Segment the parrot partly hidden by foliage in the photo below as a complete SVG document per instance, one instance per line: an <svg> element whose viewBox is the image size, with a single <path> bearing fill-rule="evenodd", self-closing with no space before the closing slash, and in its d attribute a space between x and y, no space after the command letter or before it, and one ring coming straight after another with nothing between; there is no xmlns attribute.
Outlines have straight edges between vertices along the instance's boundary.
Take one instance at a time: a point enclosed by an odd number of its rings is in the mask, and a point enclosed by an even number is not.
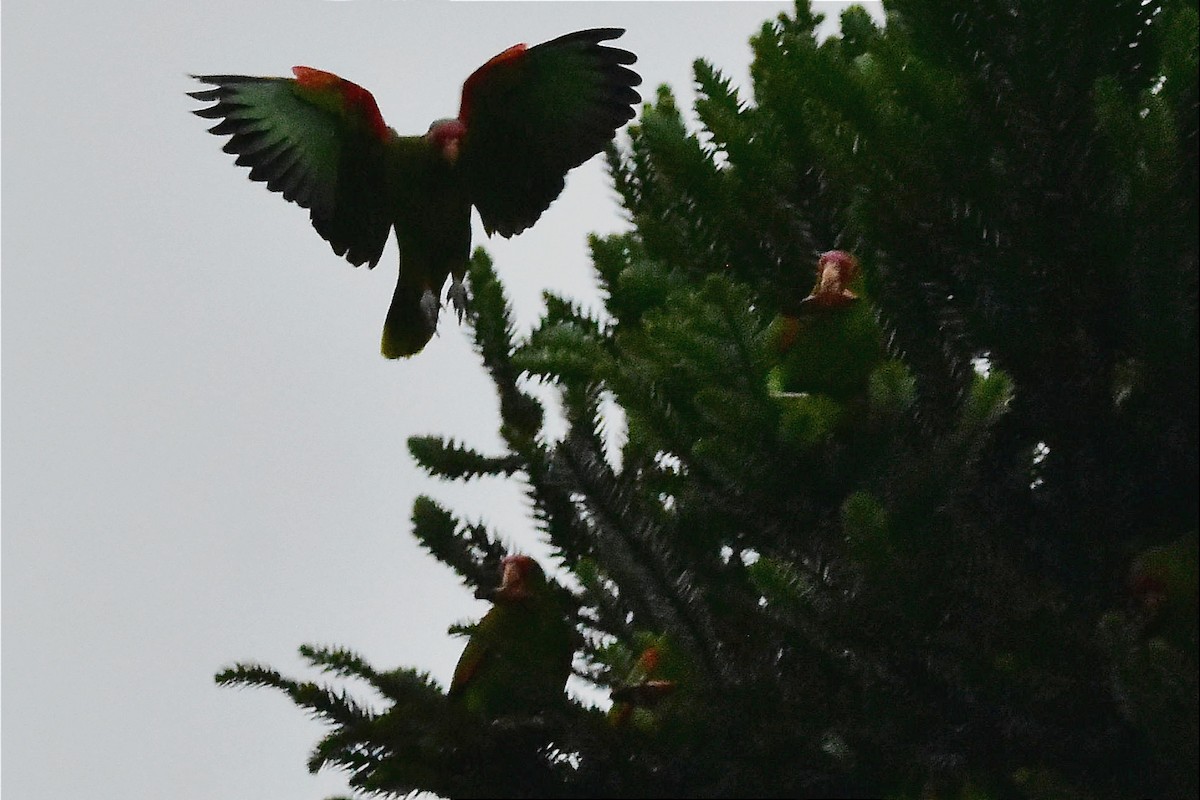
<svg viewBox="0 0 1200 800"><path fill-rule="evenodd" d="M1128 586L1137 603L1139 615L1143 621L1146 635L1159 636L1195 659L1200 651L1197 613L1200 577L1200 538L1193 532L1169 544L1150 548L1138 555L1131 565Z"/></svg>
<svg viewBox="0 0 1200 800"><path fill-rule="evenodd" d="M872 305L865 298L858 259L842 250L832 250L819 255L813 289L794 311L781 313L769 325L768 338L778 360L768 376L768 389L779 401L784 410L784 425L789 439L810 444L824 440L833 429L848 419L844 404L866 393L870 376L885 357L882 337Z"/></svg>
<svg viewBox="0 0 1200 800"><path fill-rule="evenodd" d="M573 655L581 641L560 591L550 583L540 565L528 556L516 555L503 558L501 585L490 594L494 606L473 628L468 643L457 664L449 691L451 700L462 704L468 711L492 718L514 714L534 714L562 703Z"/></svg>
<svg viewBox="0 0 1200 800"><path fill-rule="evenodd" d="M1196 700L1200 648L1197 613L1200 566L1200 540L1195 530L1171 542L1147 548L1133 558L1127 578L1127 601L1124 609L1115 609L1102 616L1097 627L1099 639L1106 647L1111 669L1111 687L1121 713L1141 732L1150 748L1159 755L1160 764L1171 775L1170 784L1181 788L1178 797L1200 796L1195 765L1200 742Z"/></svg>
<svg viewBox="0 0 1200 800"><path fill-rule="evenodd" d="M385 124L371 92L329 72L302 66L293 67L294 78L229 75L192 76L214 88L188 93L197 100L215 103L193 112L204 118L220 120L209 132L231 136L223 149L251 171L249 177L310 211L313 227L350 264L375 266L393 227L400 250L400 275L382 333L382 353L390 359L419 353L435 332L443 285L451 277L449 296L461 319L467 298L462 283L470 253L470 207L477 208L487 233L510 237L531 227L563 189L566 173L603 149L621 125L633 117L641 78L626 66L636 62L636 55L601 43L621 36L623 29L580 30L535 46L514 45L488 61L464 81L458 118L435 121L424 135L401 136Z"/></svg>
<svg viewBox="0 0 1200 800"><path fill-rule="evenodd" d="M631 726L644 732L653 732L660 728L664 719L670 719L679 708L695 701L690 697L693 681L687 660L665 635L640 634L637 643L642 649L621 683L613 688L610 695L613 704L608 713L609 724L619 729Z"/></svg>

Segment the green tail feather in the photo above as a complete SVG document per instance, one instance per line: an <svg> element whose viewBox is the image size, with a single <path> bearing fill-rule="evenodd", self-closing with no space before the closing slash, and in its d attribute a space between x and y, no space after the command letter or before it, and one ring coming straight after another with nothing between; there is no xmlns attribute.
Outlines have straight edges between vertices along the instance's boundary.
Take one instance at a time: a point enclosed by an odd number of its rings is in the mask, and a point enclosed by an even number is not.
<svg viewBox="0 0 1200 800"><path fill-rule="evenodd" d="M436 324L431 324L421 306L421 300L427 288L422 285L407 285L402 276L397 285L384 325L381 346L382 355L390 359L412 356L420 352L432 337L436 329Z"/></svg>

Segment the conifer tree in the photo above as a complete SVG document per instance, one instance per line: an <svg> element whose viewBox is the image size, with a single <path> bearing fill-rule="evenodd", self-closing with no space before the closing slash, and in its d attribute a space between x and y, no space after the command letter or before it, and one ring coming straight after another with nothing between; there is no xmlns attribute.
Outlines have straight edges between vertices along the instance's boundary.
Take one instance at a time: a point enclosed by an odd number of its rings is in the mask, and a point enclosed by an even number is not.
<svg viewBox="0 0 1200 800"><path fill-rule="evenodd" d="M841 35L817 42L816 17L803 2L753 36L752 94L740 94L713 64L695 62L697 127L690 125L665 86L608 160L633 230L590 241L604 312L549 294L540 324L519 341L490 258L477 251L470 267L474 343L500 395L502 452L488 454L442 436L414 437L409 451L430 474L449 481L503 475L526 487L565 613L581 636L573 669L616 702L609 713L565 696L561 706L487 717L450 702L443 687L411 668L379 672L350 651L302 648L313 665L373 685L387 707L376 713L340 689L286 678L269 668L242 663L219 674L220 683L275 686L330 723L308 764L341 768L363 794L470 796L870 796L951 798L1197 796L1197 3L1185 0L1054 5L1020 0L894 0L881 27L856 7L842 15ZM492 585L504 551L497 533L421 497L413 509L413 534L477 591ZM530 375L559 394L567 432L555 440L542 431L547 411L520 377ZM619 453L604 444L619 427Z"/></svg>

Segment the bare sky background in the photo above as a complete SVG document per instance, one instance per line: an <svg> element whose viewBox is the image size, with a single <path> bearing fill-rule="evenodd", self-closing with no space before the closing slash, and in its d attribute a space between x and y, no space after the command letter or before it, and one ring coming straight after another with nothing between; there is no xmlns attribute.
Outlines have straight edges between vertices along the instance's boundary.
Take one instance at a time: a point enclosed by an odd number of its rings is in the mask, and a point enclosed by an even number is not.
<svg viewBox="0 0 1200 800"><path fill-rule="evenodd" d="M587 26L626 27L619 45L638 53L645 99L664 81L691 107L691 61L703 55L747 88L750 36L790 2L437 2L433 0L215 0L176 2L6 0L3 4L3 798L159 800L163 798L318 798L345 790L341 774L307 775L303 761L322 731L278 692L217 689L211 675L235 660L260 660L291 674L304 674L295 647L304 642L347 645L381 668L415 665L447 683L463 643L446 635L447 626L485 610L408 533L413 498L427 492L467 515L486 518L518 546L536 551L536 540L515 482L476 482L462 489L439 485L415 469L404 444L410 434L445 433L487 451L498 444L496 400L464 333L445 313L439 336L415 359L389 363L378 354L379 333L395 280L394 241L374 272L348 266L311 229L305 212L248 180L192 110L190 73L286 74L297 63L333 71L372 90L388 123L403 133L422 133L433 119L456 114L461 81L490 56L519 41L535 43ZM598 158L571 174L565 192L532 230L511 241L485 239L524 330L537 318L544 289L598 303L586 255L586 235L623 226L614 193ZM845 4L817 3L832 24Z"/></svg>

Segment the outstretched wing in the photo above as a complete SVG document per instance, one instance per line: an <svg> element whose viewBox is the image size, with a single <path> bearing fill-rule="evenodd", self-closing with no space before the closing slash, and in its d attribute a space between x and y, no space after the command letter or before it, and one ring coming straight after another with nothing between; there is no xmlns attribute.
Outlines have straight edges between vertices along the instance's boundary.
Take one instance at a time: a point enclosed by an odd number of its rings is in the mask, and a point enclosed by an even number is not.
<svg viewBox="0 0 1200 800"><path fill-rule="evenodd" d="M211 75L193 77L216 88L188 93L195 99L214 104L193 112L202 117L221 120L209 132L230 137L223 150L237 156L236 164L250 168L250 180L266 182L267 188L309 210L314 229L331 245L334 252L356 266L367 263L373 268L381 256L390 225L386 169L386 146L396 135L384 124L371 93L359 86L326 72L305 67L295 67L296 78Z"/></svg>
<svg viewBox="0 0 1200 800"><path fill-rule="evenodd" d="M635 54L600 43L621 36L623 29L593 29L571 33L530 48L518 44L495 57L470 76L464 84L459 118L467 128L461 143L459 165L474 205L479 211L487 232L509 237L530 227L563 189L565 174L603 149L618 128L635 115L632 106L642 99L634 89L642 79L626 66L636 61Z"/></svg>

